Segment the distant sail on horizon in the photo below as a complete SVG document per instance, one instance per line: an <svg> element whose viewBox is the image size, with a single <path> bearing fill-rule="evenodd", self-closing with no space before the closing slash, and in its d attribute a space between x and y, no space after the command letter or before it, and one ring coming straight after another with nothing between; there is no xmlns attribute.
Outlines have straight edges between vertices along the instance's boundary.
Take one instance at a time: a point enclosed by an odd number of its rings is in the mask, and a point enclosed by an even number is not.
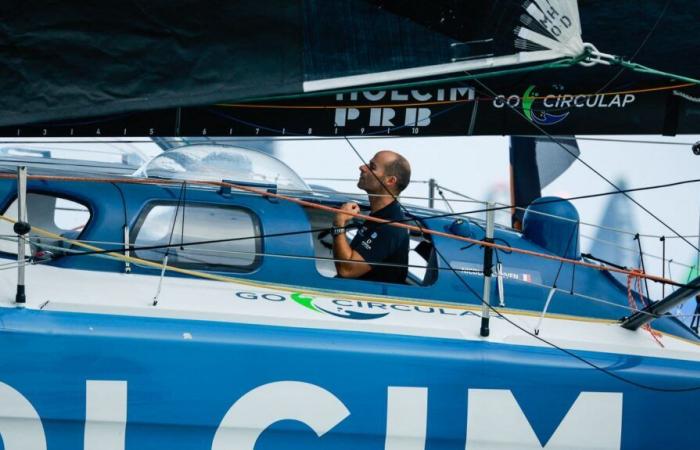
<svg viewBox="0 0 700 450"><path fill-rule="evenodd" d="M632 250L633 237L628 234L621 233L615 230L638 230L638 224L632 202L626 196L614 195L608 198L601 221L590 246L590 253L596 257L623 267L632 268L640 267L641 263L638 252ZM628 189L628 183L624 178L617 181L616 185L622 190ZM614 277L624 284L628 281L624 274L612 273Z"/></svg>

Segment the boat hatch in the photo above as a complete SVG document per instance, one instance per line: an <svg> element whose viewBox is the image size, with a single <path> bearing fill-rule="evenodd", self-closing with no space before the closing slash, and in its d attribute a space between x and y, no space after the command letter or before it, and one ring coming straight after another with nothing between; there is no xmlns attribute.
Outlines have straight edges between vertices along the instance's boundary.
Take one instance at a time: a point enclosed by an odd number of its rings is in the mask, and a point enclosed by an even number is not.
<svg viewBox="0 0 700 450"><path fill-rule="evenodd" d="M199 144L180 147L160 154L145 165L137 172L136 176L189 180L216 181L231 180L236 182L275 185L281 190L309 192L310 188L296 172L277 158L263 152L251 149L226 145Z"/></svg>
<svg viewBox="0 0 700 450"><path fill-rule="evenodd" d="M0 167L11 169L20 165L29 167L31 174L48 169L54 170L78 171L88 176L97 176L101 174L130 175L148 160L146 154L135 148L122 148L115 146L107 150L88 146L54 144L50 146L42 146L38 145L32 146L22 145L12 146L0 145Z"/></svg>

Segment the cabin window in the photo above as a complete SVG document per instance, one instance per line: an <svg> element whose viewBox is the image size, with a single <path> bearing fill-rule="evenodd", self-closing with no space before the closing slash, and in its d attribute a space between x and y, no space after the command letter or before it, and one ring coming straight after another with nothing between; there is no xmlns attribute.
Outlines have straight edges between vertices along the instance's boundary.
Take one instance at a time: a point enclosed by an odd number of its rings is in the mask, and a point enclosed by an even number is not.
<svg viewBox="0 0 700 450"><path fill-rule="evenodd" d="M36 193L27 193L27 218L31 226L35 228L28 235L30 243L24 254L46 258L62 253L64 249L68 248L71 244L60 238L43 235L35 231L40 229L68 239L77 239L89 221L91 216L89 209L84 205L69 199L56 196ZM12 254L17 254L17 240L12 223L1 221L0 226L0 251ZM16 198L4 211L4 215L16 220L18 216L18 202Z"/></svg>
<svg viewBox="0 0 700 450"><path fill-rule="evenodd" d="M259 221L250 211L241 208L206 205L188 205L184 208L175 204L155 204L149 206L140 217L133 233L134 254L139 258L162 263L167 251L168 257L168 265L184 268L230 271L250 271L259 265L262 245ZM163 246L163 248L149 249L143 247Z"/></svg>

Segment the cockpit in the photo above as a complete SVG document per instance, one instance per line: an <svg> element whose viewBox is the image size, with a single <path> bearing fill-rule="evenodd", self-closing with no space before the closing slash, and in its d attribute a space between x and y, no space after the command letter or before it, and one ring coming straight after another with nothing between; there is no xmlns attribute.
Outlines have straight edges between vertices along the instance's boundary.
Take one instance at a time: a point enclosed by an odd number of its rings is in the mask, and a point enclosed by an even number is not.
<svg viewBox="0 0 700 450"><path fill-rule="evenodd" d="M204 181L230 181L235 184L271 187L280 192L284 192L306 199L336 207L347 200L359 201L361 205L366 197L362 196L352 198L327 191L315 192L294 170L278 159L267 153L252 149L227 145L201 144L186 146L167 151L159 155L143 166L135 175L140 177ZM307 206L303 208L307 216L313 239L316 268L321 275L332 278L336 276L332 247L332 240L329 231L332 226L333 214ZM427 268L436 264L432 251L431 239L419 233L412 233L409 257L410 263L409 276L405 282L411 284L426 285L434 282L436 271ZM163 232L159 239L148 240L142 232L138 234L137 242L143 245L145 241L151 246L157 241L165 241L167 233ZM146 231L156 218L155 209L145 222L137 229ZM171 218L162 223L172 222L176 207L170 204L168 213ZM350 240L357 229L350 228L347 234ZM255 226L249 226L245 229L253 230ZM193 215L187 220L194 220ZM161 210L167 206L160 205ZM162 229L167 231L164 225Z"/></svg>

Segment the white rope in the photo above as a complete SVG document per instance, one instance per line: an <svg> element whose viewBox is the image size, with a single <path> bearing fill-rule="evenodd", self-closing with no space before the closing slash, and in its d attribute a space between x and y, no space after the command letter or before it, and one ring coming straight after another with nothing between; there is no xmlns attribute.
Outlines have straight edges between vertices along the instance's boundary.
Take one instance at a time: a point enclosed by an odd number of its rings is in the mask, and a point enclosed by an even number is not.
<svg viewBox="0 0 700 450"><path fill-rule="evenodd" d="M556 286L552 286L548 294L547 299L544 306L536 326L535 325L534 331L535 335L539 335L540 330L542 322L545 316L551 301L553 297L557 290Z"/></svg>
<svg viewBox="0 0 700 450"><path fill-rule="evenodd" d="M578 220L578 224L593 228L605 230L635 237L638 233L626 230L591 223ZM682 235L681 237L675 236L666 236L651 234L638 234L642 238L659 239L664 236L666 239L675 238L694 238L699 236L697 235ZM529 210L530 213L537 214L558 219L564 221L573 222L577 222L576 220L569 218L539 211ZM501 203L496 203L497 206L502 207L512 207L512 205ZM528 207L521 207L517 206L513 208L523 211L528 211Z"/></svg>
<svg viewBox="0 0 700 450"><path fill-rule="evenodd" d="M677 90L673 90L673 94L691 102L696 103L700 103L700 97L695 97L691 96L688 94Z"/></svg>
<svg viewBox="0 0 700 450"><path fill-rule="evenodd" d="M638 255L639 250L620 245L614 242L582 234L581 237L589 240L611 246ZM585 225L594 228L598 228L633 236L636 234L622 230L580 222L581 225ZM105 245L123 245L122 242L91 240L78 240L78 242L90 244ZM677 266L689 269L694 266L686 264L667 258L666 261ZM560 219L566 221L574 221L570 219L542 212L532 211L531 212L546 216ZM4 240L16 242L16 234L0 235L0 240ZM662 260L663 258L653 253L646 252L642 252L642 256L647 256L657 260ZM483 203L480 200L467 200L471 202ZM696 235L683 236L689 238L699 237ZM458 199L447 199L450 201L466 201ZM652 238L657 236L649 235L645 235L641 237L648 237ZM39 242L40 245L47 246L43 243ZM29 240L32 241L31 237Z"/></svg>

